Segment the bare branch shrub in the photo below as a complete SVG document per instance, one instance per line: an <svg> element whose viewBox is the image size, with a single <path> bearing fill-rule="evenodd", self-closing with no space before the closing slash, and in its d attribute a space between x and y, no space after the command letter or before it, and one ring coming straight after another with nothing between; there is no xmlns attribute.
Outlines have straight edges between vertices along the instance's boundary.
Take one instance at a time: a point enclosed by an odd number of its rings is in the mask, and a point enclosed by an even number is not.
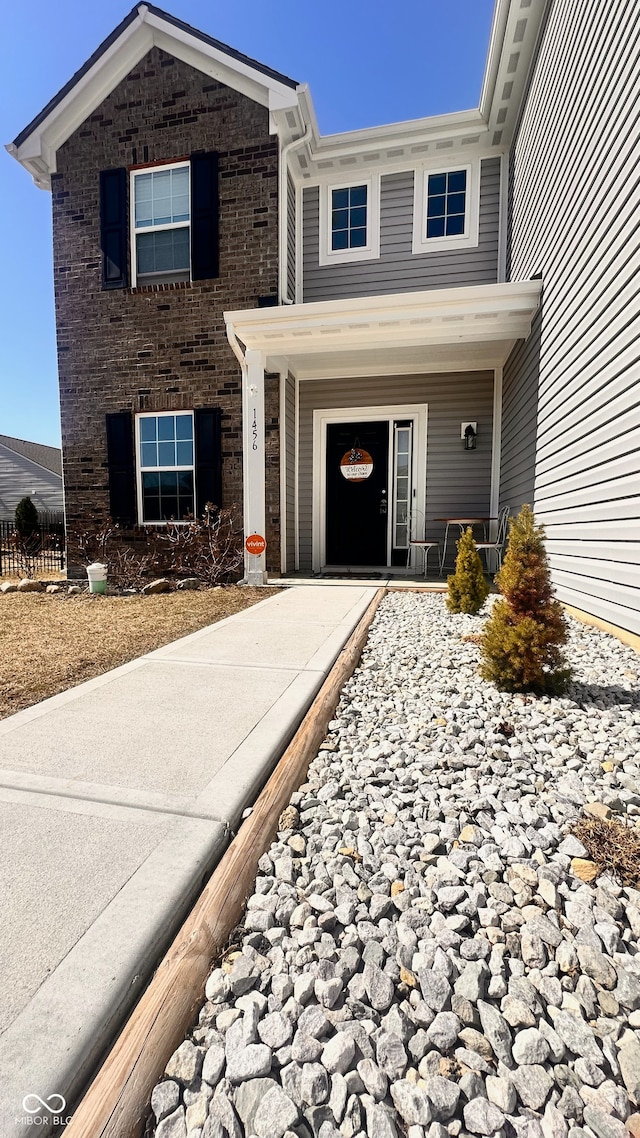
<svg viewBox="0 0 640 1138"><path fill-rule="evenodd" d="M12 552L14 561L22 578L34 579L39 566L39 560L43 545L41 535L37 529L30 532L20 532L17 528L8 536L8 544Z"/></svg>
<svg viewBox="0 0 640 1138"><path fill-rule="evenodd" d="M229 582L236 579L238 571L243 562L241 527L236 509L218 509L207 502L202 519L192 518L185 524L169 523L161 535L171 552L170 568L175 574L193 576L210 586Z"/></svg>
<svg viewBox="0 0 640 1138"><path fill-rule="evenodd" d="M164 526L140 527L133 531L124 531L109 518L105 521L92 518L85 530L69 535L81 560L88 565L98 560L107 566L109 582L119 589L142 588L149 580L162 575L197 577L204 584L211 586L236 580L238 571L243 562L241 530L236 509L219 510L208 503L202 519L192 517L183 523L169 522Z"/></svg>

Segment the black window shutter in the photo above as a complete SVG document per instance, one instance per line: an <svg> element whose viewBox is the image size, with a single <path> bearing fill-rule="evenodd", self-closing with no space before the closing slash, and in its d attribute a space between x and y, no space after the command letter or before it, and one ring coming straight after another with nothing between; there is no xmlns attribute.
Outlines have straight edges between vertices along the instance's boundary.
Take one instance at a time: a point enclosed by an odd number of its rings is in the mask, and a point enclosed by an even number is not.
<svg viewBox="0 0 640 1138"><path fill-rule="evenodd" d="M200 154L191 156L191 272L192 280L200 280L213 278L219 276L218 195L218 154L214 152Z"/></svg>
<svg viewBox="0 0 640 1138"><path fill-rule="evenodd" d="M100 171L100 212L102 263L102 289L125 288L128 283L127 254L127 172L124 168Z"/></svg>
<svg viewBox="0 0 640 1138"><path fill-rule="evenodd" d="M221 410L217 408L194 410L195 430L195 468L196 490L196 515L202 517L207 503L220 507L222 503L222 457L221 434Z"/></svg>
<svg viewBox="0 0 640 1138"><path fill-rule="evenodd" d="M135 525L136 514L132 415L128 412L106 414L106 429L109 484L110 514L114 522L126 528Z"/></svg>

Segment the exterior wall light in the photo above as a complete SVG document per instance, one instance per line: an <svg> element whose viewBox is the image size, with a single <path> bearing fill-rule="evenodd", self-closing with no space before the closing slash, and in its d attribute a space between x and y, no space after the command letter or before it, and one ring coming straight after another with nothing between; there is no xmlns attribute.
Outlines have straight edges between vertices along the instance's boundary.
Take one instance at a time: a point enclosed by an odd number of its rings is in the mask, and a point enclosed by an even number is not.
<svg viewBox="0 0 640 1138"><path fill-rule="evenodd" d="M472 450L476 449L477 429L477 423L461 423L461 439L464 441L464 450Z"/></svg>

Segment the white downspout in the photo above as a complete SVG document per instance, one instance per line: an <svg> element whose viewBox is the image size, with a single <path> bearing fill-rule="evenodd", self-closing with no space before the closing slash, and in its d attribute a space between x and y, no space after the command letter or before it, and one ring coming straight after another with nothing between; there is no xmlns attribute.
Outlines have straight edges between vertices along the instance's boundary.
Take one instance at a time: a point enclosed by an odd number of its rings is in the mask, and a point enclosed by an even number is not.
<svg viewBox="0 0 640 1138"><path fill-rule="evenodd" d="M295 301L289 298L287 290L288 247L287 238L288 216L288 184L287 180L288 166L288 157L291 151L307 142L311 135L311 128L309 125L304 134L298 138L292 140L281 149L279 169L279 295L281 304L291 304Z"/></svg>

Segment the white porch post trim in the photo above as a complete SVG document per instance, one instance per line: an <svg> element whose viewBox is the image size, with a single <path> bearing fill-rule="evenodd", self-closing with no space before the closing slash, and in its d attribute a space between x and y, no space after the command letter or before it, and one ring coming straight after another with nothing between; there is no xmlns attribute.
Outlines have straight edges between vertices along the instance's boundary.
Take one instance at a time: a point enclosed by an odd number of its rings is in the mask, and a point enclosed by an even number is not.
<svg viewBox="0 0 640 1138"><path fill-rule="evenodd" d="M295 439L294 454L294 522L295 544L295 556L294 567L297 572L300 567L299 513L299 464L300 404L300 389L299 378L295 374L295 397L294 420Z"/></svg>
<svg viewBox="0 0 640 1138"><path fill-rule="evenodd" d="M250 349L245 352L245 363L243 367L243 444L244 466L244 539L253 534L265 535L265 433L264 410L264 357L262 352ZM245 578L248 585L263 585L267 579L265 553L259 556L248 554L245 549Z"/></svg>
<svg viewBox="0 0 640 1138"><path fill-rule="evenodd" d="M287 568L287 488L289 473L287 469L286 454L287 441L286 428L286 386L288 374L285 370L279 372L279 436L280 458L279 480L280 508L279 512L280 520L280 540L281 546L280 565L281 573L285 575Z"/></svg>
<svg viewBox="0 0 640 1138"><path fill-rule="evenodd" d="M499 511L500 476L501 458L502 403L503 377L503 367L496 367L494 371L493 412L490 499L490 515L496 519ZM493 521L490 528L491 540L495 538L497 531L497 522Z"/></svg>

